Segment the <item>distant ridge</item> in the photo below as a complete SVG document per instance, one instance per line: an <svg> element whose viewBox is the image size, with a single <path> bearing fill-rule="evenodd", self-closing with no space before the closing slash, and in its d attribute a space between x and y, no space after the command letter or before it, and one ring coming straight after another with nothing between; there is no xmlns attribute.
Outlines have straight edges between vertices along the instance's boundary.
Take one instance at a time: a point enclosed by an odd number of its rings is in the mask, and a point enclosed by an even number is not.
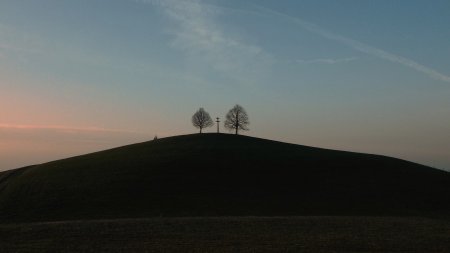
<svg viewBox="0 0 450 253"><path fill-rule="evenodd" d="M224 134L196 134L164 138L71 158L4 172L0 173L0 222L42 221L170 216L273 216L296 215L375 215L379 216L450 215L450 173L425 166L389 157L315 148L250 137Z"/></svg>

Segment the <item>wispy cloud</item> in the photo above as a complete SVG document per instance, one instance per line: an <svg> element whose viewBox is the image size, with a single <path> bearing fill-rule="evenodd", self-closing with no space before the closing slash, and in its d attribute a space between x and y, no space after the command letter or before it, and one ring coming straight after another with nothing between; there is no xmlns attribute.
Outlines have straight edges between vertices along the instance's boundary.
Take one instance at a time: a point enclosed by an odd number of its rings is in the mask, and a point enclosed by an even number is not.
<svg viewBox="0 0 450 253"><path fill-rule="evenodd" d="M0 24L0 54L3 50L3 55L6 56L5 52L11 52L20 53L24 52L29 53L40 53L41 51L39 47L40 43L35 36L18 31L12 27Z"/></svg>
<svg viewBox="0 0 450 253"><path fill-rule="evenodd" d="M6 124L0 122L0 171L7 169L16 168L27 165L40 163L53 160L97 151L129 144L146 141L154 137L150 134L127 130L96 127L76 127L56 125Z"/></svg>
<svg viewBox="0 0 450 253"><path fill-rule="evenodd" d="M17 51L22 52L36 52L36 51L29 49L28 49L11 44L6 44L8 43L2 42L0 40L0 49L3 50Z"/></svg>
<svg viewBox="0 0 450 253"><path fill-rule="evenodd" d="M30 125L8 124L0 124L0 144L11 143L15 145L19 143L28 143L26 144L40 143L44 146L48 145L52 143L69 147L77 143L106 144L113 146L123 145L147 140L153 137L151 134L142 132L118 129L95 127L76 127L56 125Z"/></svg>
<svg viewBox="0 0 450 253"><path fill-rule="evenodd" d="M63 132L92 132L113 133L136 134L145 134L145 133L134 131L125 130L119 129L115 129L96 127L76 127L57 125L32 125L10 124L0 124L0 129L19 130L31 130L29 131L38 130L51 130Z"/></svg>
<svg viewBox="0 0 450 253"><path fill-rule="evenodd" d="M248 78L252 75L257 76L265 71L266 64L270 64L271 58L261 47L246 42L241 38L235 34L232 35L226 32L226 29L215 19L224 10L213 5L205 4L199 0L165 0L161 1L149 0L141 0L140 2L149 3L162 8L167 17L175 24L175 29L168 29L168 33L174 37L171 46L186 53L189 58L206 67L235 78L243 77L244 79Z"/></svg>
<svg viewBox="0 0 450 253"><path fill-rule="evenodd" d="M309 59L309 60L300 59L296 60L297 63L302 64L333 64L344 63L356 60L358 59L355 57L349 57L347 58L341 58L337 59L327 58Z"/></svg>
<svg viewBox="0 0 450 253"><path fill-rule="evenodd" d="M290 15L262 7L259 6L258 8L261 12L271 14L289 20L298 25L304 29L328 39L335 41L348 46L354 49L363 53L377 57L395 63L397 63L410 68L414 70L425 74L434 79L450 83L450 77L435 70L429 67L423 65L415 61L386 51L369 45L353 39L331 32L322 28L317 25L303 20L299 18L290 16Z"/></svg>

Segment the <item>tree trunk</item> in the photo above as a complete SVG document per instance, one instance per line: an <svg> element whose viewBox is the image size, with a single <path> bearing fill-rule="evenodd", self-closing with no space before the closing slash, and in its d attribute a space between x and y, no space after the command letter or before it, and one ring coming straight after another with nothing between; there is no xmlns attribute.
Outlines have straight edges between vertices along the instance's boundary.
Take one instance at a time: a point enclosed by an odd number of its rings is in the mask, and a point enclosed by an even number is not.
<svg viewBox="0 0 450 253"><path fill-rule="evenodd" d="M238 135L239 121L239 112L237 112L236 115L236 121L235 130L235 134Z"/></svg>
<svg viewBox="0 0 450 253"><path fill-rule="evenodd" d="M202 128L200 128L200 135L202 132Z"/></svg>

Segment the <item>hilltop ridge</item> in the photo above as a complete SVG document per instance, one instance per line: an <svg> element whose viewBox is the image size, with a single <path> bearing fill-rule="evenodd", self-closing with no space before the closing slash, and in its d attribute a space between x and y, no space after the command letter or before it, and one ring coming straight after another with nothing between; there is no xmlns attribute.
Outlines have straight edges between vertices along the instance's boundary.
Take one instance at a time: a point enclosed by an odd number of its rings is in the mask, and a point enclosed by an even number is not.
<svg viewBox="0 0 450 253"><path fill-rule="evenodd" d="M263 216L308 215L444 215L450 212L450 173L425 166L389 157L316 148L250 137L224 134L196 134L164 138L0 173L0 222L122 218L168 216Z"/></svg>

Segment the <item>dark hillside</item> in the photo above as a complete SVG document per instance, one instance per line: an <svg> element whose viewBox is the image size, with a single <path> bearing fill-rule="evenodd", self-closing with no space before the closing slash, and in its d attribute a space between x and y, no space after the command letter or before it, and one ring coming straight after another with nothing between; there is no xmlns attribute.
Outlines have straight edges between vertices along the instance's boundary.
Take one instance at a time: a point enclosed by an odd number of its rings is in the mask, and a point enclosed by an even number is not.
<svg viewBox="0 0 450 253"><path fill-rule="evenodd" d="M381 156L313 148L249 137L221 134L199 134L173 137L137 144L6 172L0 173L0 218L1 222L121 218L167 216L263 216L308 215L443 215L450 213L450 173L402 160Z"/></svg>

